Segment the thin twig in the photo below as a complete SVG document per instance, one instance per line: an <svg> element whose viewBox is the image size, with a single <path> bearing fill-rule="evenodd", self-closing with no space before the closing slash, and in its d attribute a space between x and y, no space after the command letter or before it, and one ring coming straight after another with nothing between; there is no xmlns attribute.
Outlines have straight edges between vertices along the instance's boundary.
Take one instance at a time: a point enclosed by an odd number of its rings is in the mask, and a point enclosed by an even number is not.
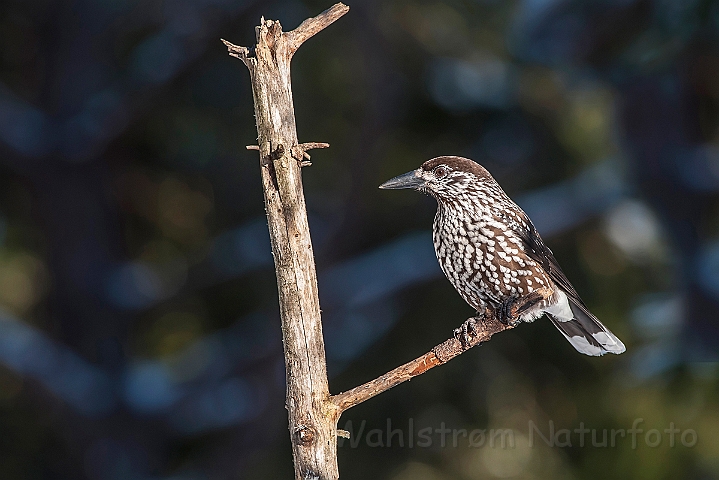
<svg viewBox="0 0 719 480"><path fill-rule="evenodd" d="M315 17L306 20L295 29L284 34L287 38L290 55L292 55L305 41L319 32L334 22L349 11L349 7L342 3L337 3Z"/></svg>
<svg viewBox="0 0 719 480"><path fill-rule="evenodd" d="M299 144L299 148L300 147L305 151L312 149L320 149L329 148L330 144L329 143L319 142L307 142L309 143L305 143Z"/></svg>
<svg viewBox="0 0 719 480"><path fill-rule="evenodd" d="M246 63L247 58L249 54L249 49L245 47L236 45L224 39L220 40L225 44L228 49L229 55L239 59Z"/></svg>
<svg viewBox="0 0 719 480"><path fill-rule="evenodd" d="M299 161L301 167L311 166L311 156L307 152L307 150L314 149L320 149L329 148L330 145L328 143L318 142L309 142L296 145L292 148L292 153L293 157Z"/></svg>
<svg viewBox="0 0 719 480"><path fill-rule="evenodd" d="M473 347L489 340L495 334L512 328L516 325L506 325L498 320L494 311L487 308L482 319L477 319L474 335L470 336L470 342L466 345L454 337L438 345L428 352L413 360L402 365L379 377L364 384L342 393L330 397L330 401L338 407L342 412L419 375L437 366L445 363ZM516 312L518 307L514 306L511 311Z"/></svg>

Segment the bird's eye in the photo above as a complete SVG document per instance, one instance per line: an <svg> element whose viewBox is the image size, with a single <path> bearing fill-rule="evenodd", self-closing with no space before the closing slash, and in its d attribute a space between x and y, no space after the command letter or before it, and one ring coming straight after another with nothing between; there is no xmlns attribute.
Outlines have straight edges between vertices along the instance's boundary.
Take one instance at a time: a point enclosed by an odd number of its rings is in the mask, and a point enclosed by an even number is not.
<svg viewBox="0 0 719 480"><path fill-rule="evenodd" d="M447 168L443 166L438 166L434 171L434 176L437 178L441 178L445 177L448 173L448 169Z"/></svg>

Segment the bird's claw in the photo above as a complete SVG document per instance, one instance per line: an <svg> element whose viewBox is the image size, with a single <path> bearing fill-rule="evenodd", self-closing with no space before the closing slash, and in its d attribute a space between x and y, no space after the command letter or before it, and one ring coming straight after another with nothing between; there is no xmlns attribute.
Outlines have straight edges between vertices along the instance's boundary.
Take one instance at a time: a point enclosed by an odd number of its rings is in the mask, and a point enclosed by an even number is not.
<svg viewBox="0 0 719 480"><path fill-rule="evenodd" d="M540 302L545 299L538 291L535 291L522 298L512 297L504 301L499 307L497 314L499 321L505 325L513 327L520 323L521 319L521 315L537 305Z"/></svg>
<svg viewBox="0 0 719 480"><path fill-rule="evenodd" d="M461 343L465 349L470 347L471 339L472 336L476 336L478 334L477 325L477 317L472 317L463 322L461 327L454 329L453 333L455 338Z"/></svg>
<svg viewBox="0 0 719 480"><path fill-rule="evenodd" d="M512 309L516 302L517 298L510 298L506 300L499 306L497 314L498 319L503 325L514 327L521 321L517 315L512 315Z"/></svg>

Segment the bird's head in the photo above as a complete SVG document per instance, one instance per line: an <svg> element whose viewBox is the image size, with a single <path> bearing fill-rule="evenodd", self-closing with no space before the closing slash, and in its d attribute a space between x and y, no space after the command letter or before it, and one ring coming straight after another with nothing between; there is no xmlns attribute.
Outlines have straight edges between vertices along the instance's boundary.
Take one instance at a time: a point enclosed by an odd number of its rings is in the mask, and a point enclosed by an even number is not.
<svg viewBox="0 0 719 480"><path fill-rule="evenodd" d="M487 182L494 181L489 172L476 162L466 158L454 156L444 156L434 158L425 162L417 169L391 179L380 185L380 189L405 189L409 188L433 195L439 199L451 198L464 193L469 189L481 187Z"/></svg>

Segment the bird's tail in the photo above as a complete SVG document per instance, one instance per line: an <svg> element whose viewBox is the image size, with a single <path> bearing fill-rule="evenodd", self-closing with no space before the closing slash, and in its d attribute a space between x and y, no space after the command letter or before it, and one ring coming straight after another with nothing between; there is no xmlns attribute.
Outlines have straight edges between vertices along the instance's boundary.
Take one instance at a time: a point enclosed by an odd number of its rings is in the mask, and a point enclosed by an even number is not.
<svg viewBox="0 0 719 480"><path fill-rule="evenodd" d="M625 345L589 311L569 296L567 296L572 315L571 320L566 320L547 311L552 322L579 353L592 356L598 356L608 353L618 354L623 353L626 349Z"/></svg>

